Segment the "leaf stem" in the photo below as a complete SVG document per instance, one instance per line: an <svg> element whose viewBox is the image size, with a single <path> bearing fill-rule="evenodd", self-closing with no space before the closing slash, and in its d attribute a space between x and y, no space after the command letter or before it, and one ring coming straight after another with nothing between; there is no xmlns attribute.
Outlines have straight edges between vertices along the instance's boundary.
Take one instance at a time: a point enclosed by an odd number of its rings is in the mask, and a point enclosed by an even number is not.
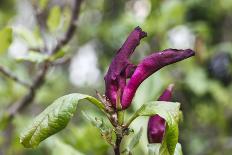
<svg viewBox="0 0 232 155"><path fill-rule="evenodd" d="M117 111L118 121L119 125L123 125L124 121L124 111Z"/></svg>

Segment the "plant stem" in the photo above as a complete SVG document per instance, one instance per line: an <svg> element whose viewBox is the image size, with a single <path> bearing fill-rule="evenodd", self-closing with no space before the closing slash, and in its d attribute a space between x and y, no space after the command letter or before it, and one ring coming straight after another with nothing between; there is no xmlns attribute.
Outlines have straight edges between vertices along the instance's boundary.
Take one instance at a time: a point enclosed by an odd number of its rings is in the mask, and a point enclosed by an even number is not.
<svg viewBox="0 0 232 155"><path fill-rule="evenodd" d="M120 145L122 140L122 136L120 134L116 134L116 140L114 149L115 155L120 155Z"/></svg>

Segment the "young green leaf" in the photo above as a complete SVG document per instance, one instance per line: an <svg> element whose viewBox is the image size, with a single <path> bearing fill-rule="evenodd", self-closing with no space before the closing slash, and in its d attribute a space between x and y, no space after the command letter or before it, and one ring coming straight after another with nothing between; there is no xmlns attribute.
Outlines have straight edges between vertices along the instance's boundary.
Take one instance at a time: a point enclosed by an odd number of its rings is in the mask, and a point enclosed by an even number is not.
<svg viewBox="0 0 232 155"><path fill-rule="evenodd" d="M162 142L160 149L160 155L174 155L175 150L176 146L176 145L178 142L178 137L179 133L178 128L178 123L176 122L172 122L172 124L169 123L166 127L166 129L163 141Z"/></svg>
<svg viewBox="0 0 232 155"><path fill-rule="evenodd" d="M39 6L41 10L45 9L47 7L49 0L39 0Z"/></svg>
<svg viewBox="0 0 232 155"><path fill-rule="evenodd" d="M161 146L160 149L160 155L173 155L175 150L176 145L178 141L178 124L180 117L180 112L179 107L180 109L180 103L174 102L163 103L166 101L155 101L143 105L132 117L129 122L130 123L136 118L139 116L152 116L156 114L157 114L161 117L164 118L167 123L166 126L165 136Z"/></svg>
<svg viewBox="0 0 232 155"><path fill-rule="evenodd" d="M180 107L180 103L171 102L164 104L163 102L165 101L158 101L150 103L144 105L142 109L139 111L139 115L144 115L157 114L163 118L164 118L167 123L166 125L166 129L164 139L161 145L159 154L162 155L173 155L178 141L178 136L179 132L178 131L178 124L180 117L180 113L179 109Z"/></svg>
<svg viewBox="0 0 232 155"><path fill-rule="evenodd" d="M60 24L61 14L61 10L59 6L54 6L49 13L48 19L47 22L48 27L50 31L55 31L59 25Z"/></svg>
<svg viewBox="0 0 232 155"><path fill-rule="evenodd" d="M113 139L112 135L113 133L112 129L108 127L106 123L105 123L103 119L94 118L90 116L84 112L82 111L83 116L89 121L91 122L91 124L99 129L101 133L101 135L103 138L104 139L110 144L113 145L112 139Z"/></svg>
<svg viewBox="0 0 232 155"><path fill-rule="evenodd" d="M183 155L182 148L180 143L177 143L175 150L175 151L174 155Z"/></svg>
<svg viewBox="0 0 232 155"><path fill-rule="evenodd" d="M163 118L169 123L179 121L180 113L179 109L180 107L180 103L175 102L157 101L153 101L155 102L150 102L142 105L135 113L130 119L128 123L126 124L129 126L131 122L139 116L152 116L157 114L161 116Z"/></svg>
<svg viewBox="0 0 232 155"><path fill-rule="evenodd" d="M0 53L2 53L6 51L10 45L12 41L12 29L8 27L5 28L1 30L0 31Z"/></svg>
<svg viewBox="0 0 232 155"><path fill-rule="evenodd" d="M130 154L135 147L139 142L140 139L142 135L143 128L141 127L138 133L135 135L134 136L131 140L129 144L125 150L122 152L125 153Z"/></svg>
<svg viewBox="0 0 232 155"><path fill-rule="evenodd" d="M44 54L32 51L29 51L29 53L27 55L16 58L17 61L27 61L35 63L39 63L43 62L47 60L49 60L49 56Z"/></svg>
<svg viewBox="0 0 232 155"><path fill-rule="evenodd" d="M20 143L22 143L25 147L30 148L35 147L43 140L65 128L68 123L75 112L79 101L85 99L96 105L98 108L103 109L104 107L102 103L95 98L87 95L75 93L73 94L66 95L57 99L40 114L36 117L32 123L27 129L20 137Z"/></svg>
<svg viewBox="0 0 232 155"><path fill-rule="evenodd" d="M161 150L160 151L161 145L161 143L151 143L153 144L148 144L148 154L151 155L161 155L161 154L165 155L169 155L169 153L167 152L160 152ZM177 142L175 150L174 155L183 155L181 145L182 144L178 143Z"/></svg>
<svg viewBox="0 0 232 155"><path fill-rule="evenodd" d="M148 146L148 155L159 155L159 151L161 144L159 143L150 143L152 144L148 144L147 148Z"/></svg>

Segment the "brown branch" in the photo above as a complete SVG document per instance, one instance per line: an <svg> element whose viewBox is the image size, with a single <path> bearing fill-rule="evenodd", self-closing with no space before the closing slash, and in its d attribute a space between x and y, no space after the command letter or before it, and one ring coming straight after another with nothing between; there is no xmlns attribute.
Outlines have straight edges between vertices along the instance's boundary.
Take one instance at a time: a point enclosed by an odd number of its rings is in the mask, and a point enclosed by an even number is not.
<svg viewBox="0 0 232 155"><path fill-rule="evenodd" d="M36 91L43 85L47 70L48 70L49 64L47 63L46 62L36 76L33 82L33 84L30 88L27 94L20 99L22 100L20 100L8 108L8 115L10 120L13 119L14 115L22 110L32 102L36 94Z"/></svg>
<svg viewBox="0 0 232 155"><path fill-rule="evenodd" d="M76 26L79 15L81 3L82 3L82 0L74 0L74 5L71 18L68 28L63 38L59 40L57 44L53 50L52 49L51 54L53 54L57 52L70 41L73 36L75 31L76 31Z"/></svg>
<svg viewBox="0 0 232 155"><path fill-rule="evenodd" d="M30 88L30 84L20 79L15 75L8 69L2 66L0 66L0 73L1 73L14 81L28 88Z"/></svg>
<svg viewBox="0 0 232 155"><path fill-rule="evenodd" d="M115 155L120 155L120 145L122 140L122 136L120 134L116 134L116 138L114 150Z"/></svg>
<svg viewBox="0 0 232 155"><path fill-rule="evenodd" d="M31 103L34 99L36 95L36 91L43 85L45 80L46 74L50 66L51 66L49 62L45 62L41 65L43 66L40 71L36 75L32 85L29 90L27 94L20 99L19 101L12 105L8 108L8 112L10 120L12 120L16 113L20 112L21 111ZM67 31L64 36L52 50L51 54L53 54L57 52L65 45L70 41L73 36L76 29L76 21L78 18L80 7L82 0L74 0L74 7L72 11L72 17L68 27ZM46 48L42 48L44 49L46 50ZM47 51L43 51L46 52L48 52Z"/></svg>
<svg viewBox="0 0 232 155"><path fill-rule="evenodd" d="M47 18L46 9L41 10L38 6L35 0L33 3L32 1L32 6L34 11L34 15L37 23L38 25L39 31L43 41L44 46L43 49L45 50L41 51L43 50L39 50L39 52L46 52L47 50L47 43L46 45L47 39L46 34L47 30L46 21Z"/></svg>

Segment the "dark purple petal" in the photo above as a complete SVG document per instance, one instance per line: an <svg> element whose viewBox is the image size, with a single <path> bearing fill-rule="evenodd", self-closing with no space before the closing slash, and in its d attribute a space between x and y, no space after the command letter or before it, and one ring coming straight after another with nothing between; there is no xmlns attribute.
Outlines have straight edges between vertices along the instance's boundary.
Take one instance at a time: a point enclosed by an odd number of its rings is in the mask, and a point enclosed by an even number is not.
<svg viewBox="0 0 232 155"><path fill-rule="evenodd" d="M159 115L155 115L151 117L150 117L148 122L147 135L149 144L150 143L161 143L164 136L166 126L165 124L165 120L161 117ZM161 101L170 101L172 96L173 86L175 85L171 84L168 87L159 98L158 100Z"/></svg>
<svg viewBox="0 0 232 155"><path fill-rule="evenodd" d="M130 34L125 42L120 49L119 49L110 66L107 73L104 78L106 87L105 93L106 95L110 100L112 104L116 105L116 101L117 91L121 90L122 93L126 83L126 78L131 76L135 70L135 66L129 62L129 58L132 53L133 53L135 49L139 44L141 39L145 37L147 35L140 27L136 27Z"/></svg>
<svg viewBox="0 0 232 155"><path fill-rule="evenodd" d="M159 52L154 53L151 55L145 58L141 61L131 77L131 78L128 83L125 87L123 92L121 104L122 104L123 109L126 109L131 103L137 89L142 82L152 74L163 67L168 65L185 59L194 55L195 53L193 50L189 49L184 50L170 49L166 49L165 51Z"/></svg>

